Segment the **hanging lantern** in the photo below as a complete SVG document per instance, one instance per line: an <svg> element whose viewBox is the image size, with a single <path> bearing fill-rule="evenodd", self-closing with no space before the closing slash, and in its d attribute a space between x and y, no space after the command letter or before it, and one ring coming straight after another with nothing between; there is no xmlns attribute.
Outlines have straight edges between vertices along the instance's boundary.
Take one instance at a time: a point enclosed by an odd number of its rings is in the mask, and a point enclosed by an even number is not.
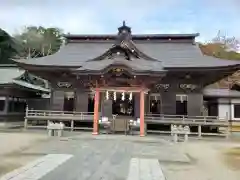
<svg viewBox="0 0 240 180"><path fill-rule="evenodd" d="M126 93L122 92L122 101L126 100L125 99L125 94Z"/></svg>
<svg viewBox="0 0 240 180"><path fill-rule="evenodd" d="M132 91L129 95L129 100L132 101Z"/></svg>
<svg viewBox="0 0 240 180"><path fill-rule="evenodd" d="M116 93L115 91L113 94L114 101L116 101L117 98Z"/></svg>
<svg viewBox="0 0 240 180"><path fill-rule="evenodd" d="M109 100L109 93L110 92L106 91L106 100Z"/></svg>

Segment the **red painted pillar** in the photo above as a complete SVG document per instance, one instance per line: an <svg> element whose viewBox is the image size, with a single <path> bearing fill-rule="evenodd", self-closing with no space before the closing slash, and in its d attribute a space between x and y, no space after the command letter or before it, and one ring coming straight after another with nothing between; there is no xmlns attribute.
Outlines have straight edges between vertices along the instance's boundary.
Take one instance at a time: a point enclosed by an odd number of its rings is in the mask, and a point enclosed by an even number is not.
<svg viewBox="0 0 240 180"><path fill-rule="evenodd" d="M91 134L96 135L98 135L98 125L99 121L98 123L99 119L99 95L100 97L99 89L96 89L94 99L94 116L93 129L93 133Z"/></svg>
<svg viewBox="0 0 240 180"><path fill-rule="evenodd" d="M144 104L145 106L144 98L145 94L144 96L144 91L141 91L140 94L140 134L141 138L143 136L145 136L145 124L144 119L145 109Z"/></svg>

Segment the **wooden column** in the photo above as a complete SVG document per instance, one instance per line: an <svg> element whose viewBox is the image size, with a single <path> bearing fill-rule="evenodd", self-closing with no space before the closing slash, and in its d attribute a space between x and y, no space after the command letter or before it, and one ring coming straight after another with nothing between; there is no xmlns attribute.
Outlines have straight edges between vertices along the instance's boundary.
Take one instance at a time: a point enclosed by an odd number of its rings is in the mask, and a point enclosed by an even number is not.
<svg viewBox="0 0 240 180"><path fill-rule="evenodd" d="M93 133L91 134L96 135L98 134L98 129L99 113L99 101L100 97L99 99L100 94L99 89L96 88L95 92L94 101L94 116L93 129Z"/></svg>
<svg viewBox="0 0 240 180"><path fill-rule="evenodd" d="M141 137L145 136L145 124L144 119L145 109L144 105L145 107L144 96L145 98L144 91L141 91L140 94L140 135Z"/></svg>

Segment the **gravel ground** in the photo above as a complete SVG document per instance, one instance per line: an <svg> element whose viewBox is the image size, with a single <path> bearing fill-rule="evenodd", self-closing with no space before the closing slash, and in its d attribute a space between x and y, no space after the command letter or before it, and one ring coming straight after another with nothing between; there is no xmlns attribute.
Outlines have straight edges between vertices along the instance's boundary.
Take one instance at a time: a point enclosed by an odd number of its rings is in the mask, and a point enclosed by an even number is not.
<svg viewBox="0 0 240 180"><path fill-rule="evenodd" d="M227 180L225 179L232 180L238 180L240 176L240 152L233 154L233 150L240 146L238 143L227 142L221 141L216 142L212 141L211 142L207 141L196 141L179 145L179 147L183 153L188 155L188 157L192 160L191 163L185 164L176 164L172 163L168 164L164 164L164 171L169 180L175 180L173 179L184 180Z"/></svg>
<svg viewBox="0 0 240 180"><path fill-rule="evenodd" d="M19 132L0 132L0 163L0 176L6 173L22 166L35 159L39 157L39 155L22 155L21 152L29 147L33 146L47 139L47 136L42 134L27 133Z"/></svg>

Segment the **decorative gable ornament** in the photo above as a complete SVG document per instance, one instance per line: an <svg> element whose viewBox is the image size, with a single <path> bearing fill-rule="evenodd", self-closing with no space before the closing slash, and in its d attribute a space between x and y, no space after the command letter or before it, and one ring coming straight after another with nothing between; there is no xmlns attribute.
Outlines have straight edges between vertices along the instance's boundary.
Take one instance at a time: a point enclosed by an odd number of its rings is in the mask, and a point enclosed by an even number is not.
<svg viewBox="0 0 240 180"><path fill-rule="evenodd" d="M72 84L68 82L58 82L57 85L59 88L68 88L72 86Z"/></svg>
<svg viewBox="0 0 240 180"><path fill-rule="evenodd" d="M197 89L198 86L194 84L180 84L179 87L184 90L193 90Z"/></svg>
<svg viewBox="0 0 240 180"><path fill-rule="evenodd" d="M163 89L166 90L170 87L170 84L156 84L155 87L157 90Z"/></svg>

